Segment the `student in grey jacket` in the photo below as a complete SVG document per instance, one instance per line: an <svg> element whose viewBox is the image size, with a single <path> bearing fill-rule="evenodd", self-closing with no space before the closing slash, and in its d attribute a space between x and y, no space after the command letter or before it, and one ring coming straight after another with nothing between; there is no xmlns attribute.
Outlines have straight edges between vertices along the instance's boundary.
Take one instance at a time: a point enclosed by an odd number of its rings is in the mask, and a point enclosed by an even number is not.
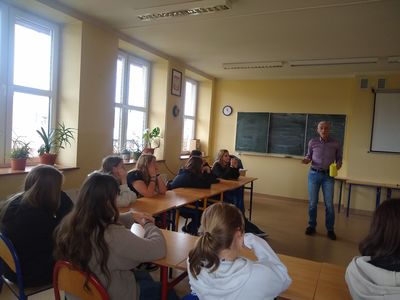
<svg viewBox="0 0 400 300"><path fill-rule="evenodd" d="M94 273L99 279L108 292L111 299L120 300L153 299L159 298L159 289L154 288L146 291L156 295L141 295L145 291L140 291L134 274L131 270L141 263L165 257L166 249L165 240L160 230L154 225L152 217L144 213L130 212L120 215L116 206L116 201L119 189L119 185L113 176L100 173L92 173L83 184L78 195L77 203L73 210L63 221L57 229L56 236L56 246L55 255L57 259L67 260L84 271ZM135 221L144 228L145 232L143 239L131 232L130 228ZM67 295L67 299L74 299L71 295Z"/></svg>

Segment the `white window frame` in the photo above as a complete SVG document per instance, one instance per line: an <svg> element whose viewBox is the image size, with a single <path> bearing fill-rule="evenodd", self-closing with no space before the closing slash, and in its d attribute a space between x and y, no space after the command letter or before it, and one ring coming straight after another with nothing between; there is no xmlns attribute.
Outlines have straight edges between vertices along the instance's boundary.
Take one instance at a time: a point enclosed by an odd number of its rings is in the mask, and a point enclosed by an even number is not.
<svg viewBox="0 0 400 300"><path fill-rule="evenodd" d="M144 113L143 127L144 129L148 127L149 109L150 81L151 63L148 61L119 49L118 58L122 57L124 58L124 62L122 74L122 103L118 103L114 101L114 108L120 108L122 112L122 116L120 122L119 143L121 147L126 144L128 113L129 110L134 110L139 111ZM140 67L145 68L146 72L146 79L144 95L145 95L144 107L137 106L129 104L129 69L130 63ZM114 151L119 150L123 150L121 149L114 149ZM141 135L139 138L142 139Z"/></svg>
<svg viewBox="0 0 400 300"><path fill-rule="evenodd" d="M1 15L2 15L0 32L1 50L1 59L0 63L1 67L0 84L0 157L0 166L9 162L7 154L11 148L12 134L12 121L13 93L18 92L41 96L49 97L49 129L56 124L57 99L58 69L58 59L60 34L58 25L20 10L12 6L0 3ZM50 77L50 85L49 90L35 88L17 85L13 83L14 71L14 28L15 24L19 24L39 30L41 28L46 29L50 29L52 38Z"/></svg>
<svg viewBox="0 0 400 300"><path fill-rule="evenodd" d="M185 82L185 91L186 89L186 82L188 82L194 85L195 86L194 95L194 105L195 109L194 110L194 114L193 116L187 115L185 114L185 106L183 112L183 119L182 138L183 141L184 137L184 128L185 120L193 120L194 125L193 128L192 135L194 140L196 137L197 114L198 100L198 94L199 84L196 80L186 77ZM181 153L186 153L189 151L183 149L183 143L182 146ZM184 102L184 106L187 104L186 103L186 98L185 96Z"/></svg>

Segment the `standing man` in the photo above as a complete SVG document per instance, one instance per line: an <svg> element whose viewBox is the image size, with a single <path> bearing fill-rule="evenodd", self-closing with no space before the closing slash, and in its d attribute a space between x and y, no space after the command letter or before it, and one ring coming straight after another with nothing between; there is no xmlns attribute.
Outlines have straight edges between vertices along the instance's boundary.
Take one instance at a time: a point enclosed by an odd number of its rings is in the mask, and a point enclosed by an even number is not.
<svg viewBox="0 0 400 300"><path fill-rule="evenodd" d="M316 231L316 225L318 197L321 186L324 198L325 208L325 224L327 231L327 236L332 240L336 240L336 235L334 231L334 227L335 215L333 203L334 185L334 178L329 176L329 165L336 162L337 168L339 170L342 164L342 152L339 143L335 140L329 137L330 125L328 121L322 121L318 123L317 131L320 137L311 139L308 144L308 150L306 155L302 161L302 163L307 164L311 162L311 166L308 177L309 203L309 226L306 228L305 235L313 235Z"/></svg>

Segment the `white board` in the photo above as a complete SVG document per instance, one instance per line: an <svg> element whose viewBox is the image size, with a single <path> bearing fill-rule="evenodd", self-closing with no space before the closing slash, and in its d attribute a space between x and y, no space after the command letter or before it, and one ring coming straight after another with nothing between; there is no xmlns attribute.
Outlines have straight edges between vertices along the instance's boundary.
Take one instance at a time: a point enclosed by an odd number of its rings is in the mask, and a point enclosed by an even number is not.
<svg viewBox="0 0 400 300"><path fill-rule="evenodd" d="M371 139L371 151L400 153L400 92L378 92L375 95L374 115Z"/></svg>

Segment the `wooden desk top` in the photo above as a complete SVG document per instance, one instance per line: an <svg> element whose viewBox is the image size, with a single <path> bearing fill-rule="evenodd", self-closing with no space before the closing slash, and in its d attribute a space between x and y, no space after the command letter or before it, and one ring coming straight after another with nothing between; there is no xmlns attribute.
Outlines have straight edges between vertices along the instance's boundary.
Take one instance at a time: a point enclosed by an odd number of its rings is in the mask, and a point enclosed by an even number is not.
<svg viewBox="0 0 400 300"><path fill-rule="evenodd" d="M400 189L400 184L394 183L387 183L371 181L360 180L350 179L346 179L346 183L351 184L362 185L378 187L389 188L395 188Z"/></svg>
<svg viewBox="0 0 400 300"><path fill-rule="evenodd" d="M350 300L352 299L347 287L345 280L345 267L340 266L327 263L322 263L322 266L314 299L317 300L334 300L338 299L343 300Z"/></svg>

